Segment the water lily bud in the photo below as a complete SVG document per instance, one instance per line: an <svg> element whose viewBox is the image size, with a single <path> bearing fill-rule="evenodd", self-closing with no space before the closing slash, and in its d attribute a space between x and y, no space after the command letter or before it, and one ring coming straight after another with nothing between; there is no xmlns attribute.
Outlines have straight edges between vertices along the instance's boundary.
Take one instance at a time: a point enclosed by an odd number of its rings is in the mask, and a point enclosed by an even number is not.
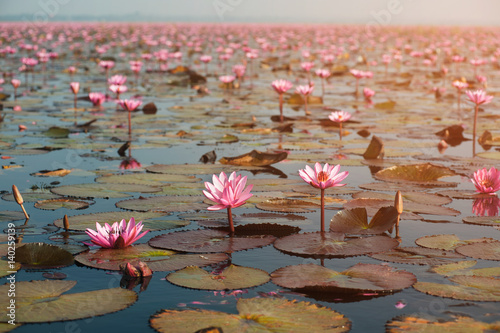
<svg viewBox="0 0 500 333"><path fill-rule="evenodd" d="M17 204L22 205L24 202L21 194L16 185L12 185L12 187L13 195Z"/></svg>
<svg viewBox="0 0 500 333"><path fill-rule="evenodd" d="M63 224L65 231L68 231L69 229L69 220L67 215L64 215L63 220Z"/></svg>
<svg viewBox="0 0 500 333"><path fill-rule="evenodd" d="M397 191L395 198L394 206L398 212L398 214L401 214L403 211L403 199L400 191Z"/></svg>
<svg viewBox="0 0 500 333"><path fill-rule="evenodd" d="M124 276L126 276L136 278L141 276L141 274L139 270L128 262L127 263L126 265L121 265L119 266Z"/></svg>
<svg viewBox="0 0 500 333"><path fill-rule="evenodd" d="M150 276L154 273L152 271L144 262L140 261L138 263L139 272L140 270L141 274L143 277Z"/></svg>

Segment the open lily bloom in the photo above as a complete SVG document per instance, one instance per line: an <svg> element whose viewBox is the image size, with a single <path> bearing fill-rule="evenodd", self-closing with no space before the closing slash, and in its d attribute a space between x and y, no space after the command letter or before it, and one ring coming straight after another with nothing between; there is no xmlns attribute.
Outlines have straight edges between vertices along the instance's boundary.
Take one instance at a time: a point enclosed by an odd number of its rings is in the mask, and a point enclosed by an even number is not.
<svg viewBox="0 0 500 333"><path fill-rule="evenodd" d="M307 165L306 165L305 169L300 169L299 172L300 177L306 182L315 188L324 189L331 187L345 186L347 184L340 184L341 181L347 177L349 173L346 171L339 173L340 165L330 165L327 163L322 167L320 163L316 163L314 169Z"/></svg>
<svg viewBox="0 0 500 333"><path fill-rule="evenodd" d="M106 222L103 227L96 221L96 230L88 228L85 232L90 236L92 244L85 244L90 245L96 245L105 248L124 248L130 245L148 233L150 230L140 233L143 227L142 221L136 224L133 216L127 224L124 219L120 222L114 222L111 226Z"/></svg>
<svg viewBox="0 0 500 333"><path fill-rule="evenodd" d="M205 186L207 190L204 190L203 193L208 199L218 204L207 208L209 210L221 210L221 209L238 207L242 205L253 195L250 192L254 185L250 185L245 189L247 178L237 174L234 171L228 178L224 172L221 172L219 176L213 174L213 184L205 181Z"/></svg>

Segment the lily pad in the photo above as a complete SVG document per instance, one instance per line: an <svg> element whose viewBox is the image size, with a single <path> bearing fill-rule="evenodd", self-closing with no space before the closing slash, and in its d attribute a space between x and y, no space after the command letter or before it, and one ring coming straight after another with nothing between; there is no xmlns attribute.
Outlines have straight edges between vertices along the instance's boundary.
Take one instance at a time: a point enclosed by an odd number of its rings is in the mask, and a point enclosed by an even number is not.
<svg viewBox="0 0 500 333"><path fill-rule="evenodd" d="M16 322L23 323L43 323L61 321L73 320L98 316L122 310L133 304L137 299L137 294L133 291L120 288L107 289L61 295L76 285L76 281L52 280L46 280L42 281L20 281L16 282ZM0 285L0 301L4 304L9 304L8 294L9 284ZM0 311L0 316L4 321L8 320L5 306Z"/></svg>
<svg viewBox="0 0 500 333"><path fill-rule="evenodd" d="M16 248L15 261L21 263L23 268L36 269L43 269L63 267L72 265L74 261L73 256L71 253L57 246L41 243L28 243Z"/></svg>
<svg viewBox="0 0 500 333"><path fill-rule="evenodd" d="M60 196L49 192L23 192L25 193L21 193L21 194L23 198L24 202L36 202L42 200L46 200L60 198ZM8 201L15 201L15 199L12 193L7 193L2 196L2 199Z"/></svg>
<svg viewBox="0 0 500 333"><path fill-rule="evenodd" d="M421 237L415 240L415 243L420 246L427 248L446 250L454 250L459 246L471 244L479 242L486 242L495 240L490 238L484 238L468 240L460 240L456 235L450 234L445 234L443 235L430 235Z"/></svg>
<svg viewBox="0 0 500 333"><path fill-rule="evenodd" d="M217 174L223 171L226 173L230 173L234 171L239 172L247 170L258 170L263 168L257 167L251 167L245 166L245 167L229 165L213 164L157 164L146 167L146 171L153 173L169 174L184 175L198 175L213 174Z"/></svg>
<svg viewBox="0 0 500 333"><path fill-rule="evenodd" d="M151 186L130 184L106 184L89 183L85 184L65 185L50 189L52 192L59 195L81 198L117 198L130 197L131 195L126 193L150 193L159 192L160 188Z"/></svg>
<svg viewBox="0 0 500 333"><path fill-rule="evenodd" d="M413 202L404 202L404 210L401 215L401 219L417 219L404 213L408 213L406 212L417 214L425 214L447 216L458 216L462 212L449 207L445 207L437 205L432 205L424 204ZM393 204L394 200L370 199L369 198L365 199L354 199L344 204L344 208L348 209L352 208L361 207L367 207L368 215L372 215L377 210L385 206L389 206Z"/></svg>
<svg viewBox="0 0 500 333"><path fill-rule="evenodd" d="M399 247L384 253L370 254L371 257L379 260L397 263L420 265L436 265L448 263L454 259L464 259L465 257L455 252L415 247Z"/></svg>
<svg viewBox="0 0 500 333"><path fill-rule="evenodd" d="M125 218L128 221L132 216L137 222L142 221L144 226L144 230L149 230L153 231L173 229L185 226L190 222L181 220L165 220L166 213L160 212L140 212L128 213L121 211L116 212L104 212L92 214L74 215L69 217L69 230L84 231L88 228L95 229L95 223L98 222L102 224L107 223L111 224L118 221L118 222ZM64 229L63 221L61 218L54 221L54 225Z"/></svg>
<svg viewBox="0 0 500 333"><path fill-rule="evenodd" d="M222 164L226 164L244 166L268 166L279 162L287 158L288 153L284 152L274 153L264 153L253 149L250 153L248 153L234 157L223 157L219 162Z"/></svg>
<svg viewBox="0 0 500 333"><path fill-rule="evenodd" d="M19 220L23 220L25 219L25 215L20 211L0 211L0 222L9 222Z"/></svg>
<svg viewBox="0 0 500 333"><path fill-rule="evenodd" d="M346 239L343 233L325 232L312 232L314 233L295 234L281 238L275 241L274 246L277 249L286 253L300 256L324 258L340 258L352 256L356 256L373 253L388 251L399 245L399 241L386 236L374 236L359 238Z"/></svg>
<svg viewBox="0 0 500 333"><path fill-rule="evenodd" d="M163 310L150 318L150 324L157 332L166 333L202 332L209 327L228 333L237 333L255 331L274 331L278 328L283 332L329 332L333 333L348 332L351 327L350 321L341 314L325 307L307 302L292 301L282 298L240 298L237 303L238 314L230 314L202 309L192 310Z"/></svg>
<svg viewBox="0 0 500 333"><path fill-rule="evenodd" d="M100 183L111 184L133 184L153 186L160 186L168 182L198 182L202 180L193 176L177 175L162 174L146 173L135 173L133 174L114 175L108 176L104 176L96 178L96 182Z"/></svg>
<svg viewBox="0 0 500 333"><path fill-rule="evenodd" d="M13 263L9 263L7 260L1 259L0 260L0 278L8 275L13 274L11 273L17 271L21 268L21 264L17 262Z"/></svg>
<svg viewBox="0 0 500 333"><path fill-rule="evenodd" d="M500 325L500 321L489 323L478 321L470 317L462 316L457 316L452 320L447 321L443 319L430 319L409 315L395 318L386 323L386 332L391 333L431 333L440 332L444 333L463 332L473 332L484 333L497 331Z"/></svg>
<svg viewBox="0 0 500 333"><path fill-rule="evenodd" d="M412 287L421 292L435 296L471 301L491 301L500 302L500 296L498 292L500 286L500 279L489 277L473 276L457 275L449 278L449 280L460 285L453 285L425 282L418 282Z"/></svg>
<svg viewBox="0 0 500 333"><path fill-rule="evenodd" d="M469 269L477 264L477 261L473 260L465 260L454 263L445 264L437 266L432 267L431 271L441 275L447 276L462 275L470 275L488 277L500 277L500 267L491 267L475 269Z"/></svg>
<svg viewBox="0 0 500 333"><path fill-rule="evenodd" d="M196 266L190 266L178 271L171 273L166 277L167 281L179 286L195 289L210 290L229 290L251 288L266 283L271 279L268 273L259 269L239 266L231 264L218 274L211 273Z"/></svg>
<svg viewBox="0 0 500 333"><path fill-rule="evenodd" d="M439 186L456 186L456 183L445 182L437 180L443 177L453 176L457 175L452 170L446 167L429 163L423 164L394 166L377 172L374 176L376 179L385 181L422 186L430 186L434 187Z"/></svg>
<svg viewBox="0 0 500 333"><path fill-rule="evenodd" d="M464 223L480 225L489 226L494 226L499 227L500 225L500 217L498 216L472 216L463 218Z"/></svg>
<svg viewBox="0 0 500 333"><path fill-rule="evenodd" d="M433 205L443 205L451 203L452 199L446 196L429 193L421 192L410 192L402 191L401 193L403 198L405 202L413 202L422 204ZM373 199L394 200L394 196L393 194L377 192L357 192L351 196L355 199L359 198L368 199Z"/></svg>
<svg viewBox="0 0 500 333"><path fill-rule="evenodd" d="M169 271L181 269L191 265L201 266L205 266L217 263L227 259L227 255L221 253L200 255L194 254L179 254L173 251L155 249L146 244L140 244L120 249L93 249L75 256L75 260L83 265L100 269L119 271L119 266L128 263L134 264L140 261L145 262L152 271Z"/></svg>
<svg viewBox="0 0 500 333"><path fill-rule="evenodd" d="M270 199L264 202L258 203L256 205L257 208L266 211L288 213L306 213L313 212L322 206L315 203L302 200L292 199L280 199L276 198L274 199Z"/></svg>
<svg viewBox="0 0 500 333"><path fill-rule="evenodd" d="M168 212L180 212L205 209L210 205L201 202L204 200L204 196L156 196L158 197L153 197L125 200L117 202L116 205L119 208L142 212L150 211L167 213Z"/></svg>
<svg viewBox="0 0 500 333"><path fill-rule="evenodd" d="M330 223L330 231L335 232L360 235L373 234L380 234L392 228L397 223L398 211L392 206L387 207L383 207L378 210L369 223L368 222L367 212L365 208L356 208L349 210L340 211L335 215L333 217Z"/></svg>
<svg viewBox="0 0 500 333"><path fill-rule="evenodd" d="M353 293L364 292L389 293L404 289L412 286L417 280L414 274L403 270L398 270L388 266L382 265L359 263L340 273L319 265L311 264L305 264L283 267L271 273L272 282L282 287L292 289L301 292L316 292Z"/></svg>
<svg viewBox="0 0 500 333"><path fill-rule="evenodd" d="M491 260L500 261L500 241L494 240L496 241L483 242L479 242L467 245L460 246L456 248L457 252L465 256L471 257L477 259Z"/></svg>
<svg viewBox="0 0 500 333"><path fill-rule="evenodd" d="M71 199L66 199L62 198L60 199L52 199L40 201L36 202L34 206L37 208L45 210L54 210L62 208L71 209L83 209L88 207L89 203L84 201L80 201Z"/></svg>
<svg viewBox="0 0 500 333"><path fill-rule="evenodd" d="M69 174L73 170L62 169L59 169L55 170L42 170L36 173L30 174L33 176L52 177L63 177Z"/></svg>
<svg viewBox="0 0 500 333"><path fill-rule="evenodd" d="M270 244L276 239L274 236L264 235L241 237L231 237L229 232L214 230L188 230L190 231L175 232L154 237L148 243L153 247L178 251L200 253L234 252L244 250L266 246Z"/></svg>

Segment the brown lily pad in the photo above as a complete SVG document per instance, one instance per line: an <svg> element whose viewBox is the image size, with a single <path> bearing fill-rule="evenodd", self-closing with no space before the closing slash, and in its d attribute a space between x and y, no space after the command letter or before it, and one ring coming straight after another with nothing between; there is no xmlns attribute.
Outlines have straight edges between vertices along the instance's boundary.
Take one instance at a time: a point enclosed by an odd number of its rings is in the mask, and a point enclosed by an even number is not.
<svg viewBox="0 0 500 333"><path fill-rule="evenodd" d="M141 197L137 199L133 199L120 201L114 205L119 208L142 212L150 211L167 213L168 212L180 212L205 209L209 206L202 202L205 198L202 196L157 196L155 197Z"/></svg>
<svg viewBox="0 0 500 333"><path fill-rule="evenodd" d="M379 260L397 263L420 265L436 265L448 263L454 259L464 259L465 257L455 252L417 247L399 247L384 253L380 253L370 254L371 257Z"/></svg>
<svg viewBox="0 0 500 333"><path fill-rule="evenodd" d="M446 167L429 163L423 164L394 166L377 172L374 176L376 179L386 181L404 184L408 184L422 186L456 186L456 183L445 182L437 180L443 177L453 176L457 175L452 170Z"/></svg>
<svg viewBox="0 0 500 333"><path fill-rule="evenodd" d="M491 301L500 302L500 296L498 292L500 286L500 279L489 277L473 276L457 275L449 278L449 280L458 284L458 285L441 284L437 283L423 282L418 282L412 287L421 292L435 296L471 301Z"/></svg>
<svg viewBox="0 0 500 333"><path fill-rule="evenodd" d="M76 209L84 209L88 207L90 203L83 201L77 201L79 200L60 198L62 199L52 199L40 201L37 202L33 205L37 208L45 210L54 210L62 208L78 210Z"/></svg>
<svg viewBox="0 0 500 333"><path fill-rule="evenodd" d="M441 332L445 333L460 332L474 332L483 333L496 331L500 325L500 321L490 323L482 322L466 316L454 316L454 320L436 319L431 319L420 317L418 317L411 315L396 318L386 323L386 333L426 333Z"/></svg>
<svg viewBox="0 0 500 333"><path fill-rule="evenodd" d="M456 248L457 252L465 256L471 257L477 259L491 260L500 261L500 241L494 240L496 241L483 242L479 242L467 245L460 246Z"/></svg>
<svg viewBox="0 0 500 333"><path fill-rule="evenodd" d="M267 201L255 204L257 208L266 211L287 213L306 213L313 212L322 206L315 203L307 201L294 199L269 199Z"/></svg>
<svg viewBox="0 0 500 333"><path fill-rule="evenodd" d="M461 246L481 242L489 242L495 240L491 238L485 238L466 240L460 240L456 235L450 234L444 234L442 235L430 235L421 237L415 240L416 244L423 247L428 248L452 251Z"/></svg>
<svg viewBox="0 0 500 333"><path fill-rule="evenodd" d="M253 149L250 153L248 153L234 157L223 157L219 162L222 164L226 164L244 166L268 166L279 162L287 158L288 153L284 152L272 153L264 153Z"/></svg>
<svg viewBox="0 0 500 333"><path fill-rule="evenodd" d="M356 208L349 210L343 210L334 215L330 223L330 231L357 235L376 234L380 234L392 228L396 223L398 215L398 211L392 206L380 208L369 223L366 208Z"/></svg>

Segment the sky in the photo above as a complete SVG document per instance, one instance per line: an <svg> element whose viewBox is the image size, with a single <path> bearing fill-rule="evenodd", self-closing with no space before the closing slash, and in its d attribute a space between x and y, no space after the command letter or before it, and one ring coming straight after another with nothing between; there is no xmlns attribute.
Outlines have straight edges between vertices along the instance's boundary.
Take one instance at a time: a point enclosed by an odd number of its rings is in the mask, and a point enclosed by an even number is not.
<svg viewBox="0 0 500 333"><path fill-rule="evenodd" d="M60 21L72 19L78 20L107 21L160 21L237 22L270 22L364 24L391 25L421 25L425 24L438 25L500 25L500 0L320 0L166 0L17 0L0 0L0 20L10 20L13 16L16 20L27 21Z"/></svg>

